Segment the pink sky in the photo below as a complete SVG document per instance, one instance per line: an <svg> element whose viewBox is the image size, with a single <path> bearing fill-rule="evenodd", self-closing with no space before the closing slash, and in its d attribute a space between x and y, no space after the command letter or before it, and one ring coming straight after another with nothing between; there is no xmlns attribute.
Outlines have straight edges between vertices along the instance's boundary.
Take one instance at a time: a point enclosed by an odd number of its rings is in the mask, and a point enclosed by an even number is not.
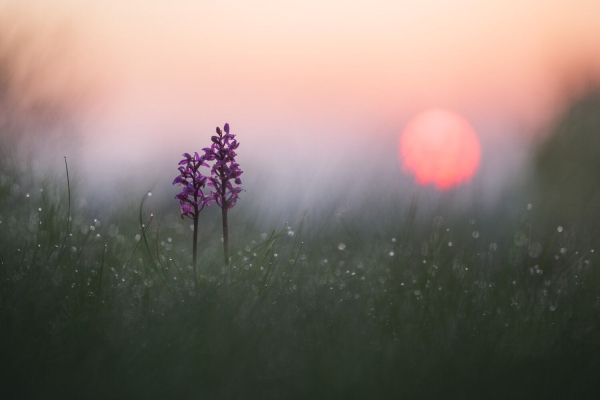
<svg viewBox="0 0 600 400"><path fill-rule="evenodd" d="M568 70L582 61L598 62L600 58L600 3L594 0L566 1L431 1L263 1L135 0L121 1L99 0L33 0L26 5L30 21L53 19L70 24L77 34L83 63L108 83L112 91L110 102L115 113L149 113L157 117L197 123L208 116L219 121L226 117L264 118L265 114L294 119L335 120L386 126L405 123L407 117L430 106L443 106L480 117L501 115L534 123L545 117Z"/></svg>
<svg viewBox="0 0 600 400"><path fill-rule="evenodd" d="M306 0L302 1L100 0L31 0L26 3L0 0L0 5L24 9L25 20L32 25L66 24L74 35L78 73L102 92L86 125L89 148L114 162L133 162L143 140L143 155L181 152L182 145L199 132L212 132L215 125L230 122L248 149L259 149L267 138L288 147L332 143L343 137L363 142L377 135L394 146L409 117L430 107L444 107L460 113L472 123L483 143L482 163L486 160L486 141L518 137L538 129L554 111L566 81L581 72L580 67L600 72L600 4L597 0L405 1Z"/></svg>
<svg viewBox="0 0 600 400"><path fill-rule="evenodd" d="M541 115L561 73L577 57L597 58L600 54L599 2L592 1L537 1L479 1L362 1L304 1L295 3L276 1L245 2L156 1L104 2L74 8L74 13L88 14L90 34L124 77L127 93L136 101L138 95L147 98L171 96L184 115L200 106L220 109L219 102L228 103L226 112L231 116L231 108L273 109L319 118L347 118L346 113L361 114L373 118L389 119L399 114L411 114L433 104L468 110L493 109L534 119Z"/></svg>

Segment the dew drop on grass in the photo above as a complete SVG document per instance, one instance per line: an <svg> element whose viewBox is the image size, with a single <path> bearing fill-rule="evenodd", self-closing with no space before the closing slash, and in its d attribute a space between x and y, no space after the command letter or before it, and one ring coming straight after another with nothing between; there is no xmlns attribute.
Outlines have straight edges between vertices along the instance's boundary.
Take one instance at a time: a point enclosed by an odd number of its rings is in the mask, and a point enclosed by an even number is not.
<svg viewBox="0 0 600 400"><path fill-rule="evenodd" d="M448 246L451 247L452 247L453 243L452 242L448 242Z"/></svg>
<svg viewBox="0 0 600 400"><path fill-rule="evenodd" d="M111 237L115 237L118 235L119 231L118 227L116 225L112 224L111 224L108 229L108 235Z"/></svg>
<svg viewBox="0 0 600 400"><path fill-rule="evenodd" d="M497 244L495 243L491 243L489 247L489 250L492 251L496 251L497 249Z"/></svg>
<svg viewBox="0 0 600 400"><path fill-rule="evenodd" d="M287 233L290 237L294 236L294 230L293 232L290 228L290 231L289 229Z"/></svg>
<svg viewBox="0 0 600 400"><path fill-rule="evenodd" d="M396 254L392 251L390 251L389 254L390 257L392 257Z"/></svg>
<svg viewBox="0 0 600 400"><path fill-rule="evenodd" d="M394 243L397 241L396 238L392 238L391 241Z"/></svg>
<svg viewBox="0 0 600 400"><path fill-rule="evenodd" d="M472 237L476 239L479 238L479 232L477 231L473 231L472 233Z"/></svg>
<svg viewBox="0 0 600 400"><path fill-rule="evenodd" d="M514 241L515 245L520 247L526 244L528 240L526 234L522 231L520 231L515 234Z"/></svg>
<svg viewBox="0 0 600 400"><path fill-rule="evenodd" d="M557 229L557 230L559 233L563 232L563 227L562 226L558 226Z"/></svg>
<svg viewBox="0 0 600 400"><path fill-rule="evenodd" d="M531 211L533 207L531 203L530 202L527 206L527 210Z"/></svg>
<svg viewBox="0 0 600 400"><path fill-rule="evenodd" d="M152 196L152 192L148 192L147 194L149 198L150 197Z"/></svg>
<svg viewBox="0 0 600 400"><path fill-rule="evenodd" d="M341 251L345 250L346 246L344 243L339 243L338 246L337 246L340 251Z"/></svg>
<svg viewBox="0 0 600 400"><path fill-rule="evenodd" d="M533 243L533 244L529 246L528 251L529 256L532 258L536 258L540 256L542 252L543 248L541 244L539 243Z"/></svg>

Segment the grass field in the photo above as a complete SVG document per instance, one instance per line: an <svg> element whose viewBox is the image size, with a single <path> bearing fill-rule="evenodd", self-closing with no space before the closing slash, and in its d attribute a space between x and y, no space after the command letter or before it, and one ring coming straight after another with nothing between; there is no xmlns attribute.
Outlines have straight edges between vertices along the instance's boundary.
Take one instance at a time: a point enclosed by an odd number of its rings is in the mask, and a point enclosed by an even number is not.
<svg viewBox="0 0 600 400"><path fill-rule="evenodd" d="M232 262L229 267L223 265L219 219L209 214L201 222L199 249L200 286L193 285L190 220L180 220L174 199L170 213L151 212L159 208L150 194L140 193L138 205L114 203L110 210L95 213L79 206L74 182L61 179L38 180L4 165L0 181L0 380L1 398L260 398L597 398L600 369L600 275L597 269L598 238L574 224L554 225L533 206L515 205L510 215L487 216L455 214L441 204L435 213L420 210L418 202L405 199L401 210L371 204L382 217L366 228L360 209L343 213L325 208L307 210L300 218L279 223L269 229L242 208L231 211Z"/></svg>

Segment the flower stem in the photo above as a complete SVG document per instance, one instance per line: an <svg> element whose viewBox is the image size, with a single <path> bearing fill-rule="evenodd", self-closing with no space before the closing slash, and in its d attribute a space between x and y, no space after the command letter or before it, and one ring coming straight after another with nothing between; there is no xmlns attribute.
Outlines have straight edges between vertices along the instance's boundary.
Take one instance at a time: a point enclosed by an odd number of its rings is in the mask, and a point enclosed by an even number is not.
<svg viewBox="0 0 600 400"><path fill-rule="evenodd" d="M199 213L197 210L197 205L196 207L196 211L194 215L194 219L193 242L193 271L195 283L197 289L199 286L198 274L197 269L197 245L198 229L198 225Z"/></svg>
<svg viewBox="0 0 600 400"><path fill-rule="evenodd" d="M226 195L226 188L227 182L225 178L225 172L222 166L219 171L221 173L219 174L221 181L221 194L220 192L221 200L222 217L223 233L224 257L225 265L228 266L229 264L229 258L228 254L229 250L228 231L228 220L227 216L228 206L228 201ZM222 151L221 153L221 157L224 158Z"/></svg>
<svg viewBox="0 0 600 400"><path fill-rule="evenodd" d="M225 265L229 265L229 258L228 254L229 250L228 231L228 225L227 208L226 204L222 203L224 205L222 208L222 213L223 233L224 253Z"/></svg>

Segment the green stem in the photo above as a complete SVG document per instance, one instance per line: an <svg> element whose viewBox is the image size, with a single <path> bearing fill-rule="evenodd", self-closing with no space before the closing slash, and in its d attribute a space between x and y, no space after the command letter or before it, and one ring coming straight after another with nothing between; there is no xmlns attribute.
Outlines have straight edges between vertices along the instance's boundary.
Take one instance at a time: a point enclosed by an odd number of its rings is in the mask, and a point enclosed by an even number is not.
<svg viewBox="0 0 600 400"><path fill-rule="evenodd" d="M223 228L224 257L225 265L229 265L229 254L228 256L229 251L228 228L228 223L227 208L226 201L223 196L222 218Z"/></svg>
<svg viewBox="0 0 600 400"><path fill-rule="evenodd" d="M194 280L197 288L199 288L199 281L197 267L197 247L198 229L198 225L199 213L195 205L196 210L194 215L193 246L193 268Z"/></svg>

